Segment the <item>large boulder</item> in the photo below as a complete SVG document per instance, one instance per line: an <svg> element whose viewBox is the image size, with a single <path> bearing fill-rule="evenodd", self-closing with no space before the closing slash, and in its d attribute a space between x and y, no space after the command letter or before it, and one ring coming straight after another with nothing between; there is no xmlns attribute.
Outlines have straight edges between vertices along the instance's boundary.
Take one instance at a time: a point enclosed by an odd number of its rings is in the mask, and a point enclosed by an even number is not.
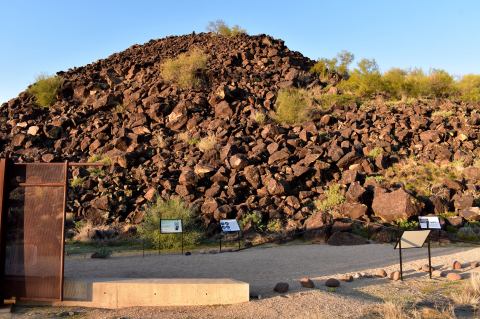
<svg viewBox="0 0 480 319"><path fill-rule="evenodd" d="M376 192L372 204L372 208L376 216L381 218L384 222L393 222L402 219L407 219L420 213L424 205L403 189L398 189L390 193Z"/></svg>
<svg viewBox="0 0 480 319"><path fill-rule="evenodd" d="M352 245L359 245L368 244L369 242L368 240L363 237L347 232L336 232L331 235L332 236L328 239L327 244L335 246Z"/></svg>
<svg viewBox="0 0 480 319"><path fill-rule="evenodd" d="M325 222L325 218L322 212L316 212L306 219L304 223L304 230L305 228L304 238L308 240L314 240L320 242L325 242L327 235L327 226Z"/></svg>

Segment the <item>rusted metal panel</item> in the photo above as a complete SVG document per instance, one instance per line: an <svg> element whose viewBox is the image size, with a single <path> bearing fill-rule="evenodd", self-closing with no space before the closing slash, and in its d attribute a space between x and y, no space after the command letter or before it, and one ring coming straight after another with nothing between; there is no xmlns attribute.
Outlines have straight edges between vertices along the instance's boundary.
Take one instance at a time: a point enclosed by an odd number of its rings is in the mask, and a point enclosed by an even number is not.
<svg viewBox="0 0 480 319"><path fill-rule="evenodd" d="M5 286L7 297L13 296L19 299L42 300L62 300L64 232L67 169L68 163L51 163L47 165L43 164L28 163L14 165L11 173L8 178L9 184L6 231L5 276ZM45 184L51 184L47 188Z"/></svg>
<svg viewBox="0 0 480 319"><path fill-rule="evenodd" d="M4 277L4 270L5 250L5 235L6 211L6 184L5 186L6 178L6 174L7 164L8 158L4 159L0 159L0 306L3 302L5 290Z"/></svg>

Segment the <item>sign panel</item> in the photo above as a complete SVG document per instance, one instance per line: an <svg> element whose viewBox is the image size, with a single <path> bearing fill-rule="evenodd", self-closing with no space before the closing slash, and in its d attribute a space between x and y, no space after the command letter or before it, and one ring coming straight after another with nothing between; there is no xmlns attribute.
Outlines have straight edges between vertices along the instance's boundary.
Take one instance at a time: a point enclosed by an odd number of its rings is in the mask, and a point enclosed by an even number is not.
<svg viewBox="0 0 480 319"><path fill-rule="evenodd" d="M424 229L441 229L441 226L440 221L438 216L419 216L419 223L421 228Z"/></svg>
<svg viewBox="0 0 480 319"><path fill-rule="evenodd" d="M223 219L225 220L220 220L220 225L223 232L239 232L240 230L239 224L238 223L236 219Z"/></svg>
<svg viewBox="0 0 480 319"><path fill-rule="evenodd" d="M181 233L183 232L182 225L182 220L180 219L162 219L160 222L160 232L163 233Z"/></svg>
<svg viewBox="0 0 480 319"><path fill-rule="evenodd" d="M404 231L401 238L400 237L401 245L401 249L417 248L421 248L425 242L430 232L430 230L418 230L416 231ZM395 249L399 249L399 243L397 242Z"/></svg>

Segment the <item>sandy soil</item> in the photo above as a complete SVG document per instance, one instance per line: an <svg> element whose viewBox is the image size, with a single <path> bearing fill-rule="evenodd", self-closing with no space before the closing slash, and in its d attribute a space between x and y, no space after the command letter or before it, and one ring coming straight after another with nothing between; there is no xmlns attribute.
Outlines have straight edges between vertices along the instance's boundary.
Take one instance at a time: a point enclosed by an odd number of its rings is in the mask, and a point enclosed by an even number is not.
<svg viewBox="0 0 480 319"><path fill-rule="evenodd" d="M384 268L387 272L398 270L398 253L389 245L373 245L335 247L326 245L308 245L280 246L268 248L258 248L237 252L217 254L195 254L191 256L167 255L140 257L114 257L103 260L68 257L66 261L66 275L70 277L129 277L134 278L157 277L176 277L233 278L251 283L251 291L262 296L260 300L253 299L247 304L207 307L131 308L116 310L72 308L28 307L17 308L12 318L57 318L61 317L84 318L252 318L259 319L276 318L365 318L373 309L387 300L397 300L417 303L438 298L439 290L446 289L449 294L457 287L443 278L428 279L428 275L415 269L427 262L427 249L413 249L405 252L405 282L394 282L387 279L373 278L362 278L348 283L344 282L334 291L329 290L322 284L325 279L343 274L361 272L371 273L377 268ZM455 259L466 264L472 261L480 261L480 248L458 247L432 248L433 266L440 269L449 269ZM289 281L291 289L287 294L279 295L271 290L278 281ZM313 279L317 288L313 289L302 288L297 280L305 275Z"/></svg>

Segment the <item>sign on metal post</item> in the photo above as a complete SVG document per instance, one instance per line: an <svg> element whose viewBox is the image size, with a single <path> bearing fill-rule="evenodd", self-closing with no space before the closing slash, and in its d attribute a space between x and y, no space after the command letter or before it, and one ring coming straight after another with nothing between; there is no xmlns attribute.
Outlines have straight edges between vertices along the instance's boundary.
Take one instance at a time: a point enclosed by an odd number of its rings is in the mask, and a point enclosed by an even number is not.
<svg viewBox="0 0 480 319"><path fill-rule="evenodd" d="M440 221L438 216L418 216L420 227L422 229L441 229L441 226Z"/></svg>
<svg viewBox="0 0 480 319"><path fill-rule="evenodd" d="M403 281L403 266L402 253L402 249L422 248L429 235L431 231L429 230L417 230L415 231L404 231L399 239L396 244L394 248L399 250L400 268L400 277ZM428 239L428 251L429 271L430 279L432 275L431 264L430 242Z"/></svg>
<svg viewBox="0 0 480 319"><path fill-rule="evenodd" d="M222 219L224 220L220 220L220 225L222 233L228 233L235 232L237 233L238 249L239 251L241 247L240 236L241 230L237 220L235 219ZM221 253L222 250L222 237L220 235L219 247Z"/></svg>
<svg viewBox="0 0 480 319"><path fill-rule="evenodd" d="M159 234L181 234L181 250L183 256L184 248L183 225L183 221L180 219L161 219L160 222L160 230ZM159 242L159 254L160 252L160 240Z"/></svg>

